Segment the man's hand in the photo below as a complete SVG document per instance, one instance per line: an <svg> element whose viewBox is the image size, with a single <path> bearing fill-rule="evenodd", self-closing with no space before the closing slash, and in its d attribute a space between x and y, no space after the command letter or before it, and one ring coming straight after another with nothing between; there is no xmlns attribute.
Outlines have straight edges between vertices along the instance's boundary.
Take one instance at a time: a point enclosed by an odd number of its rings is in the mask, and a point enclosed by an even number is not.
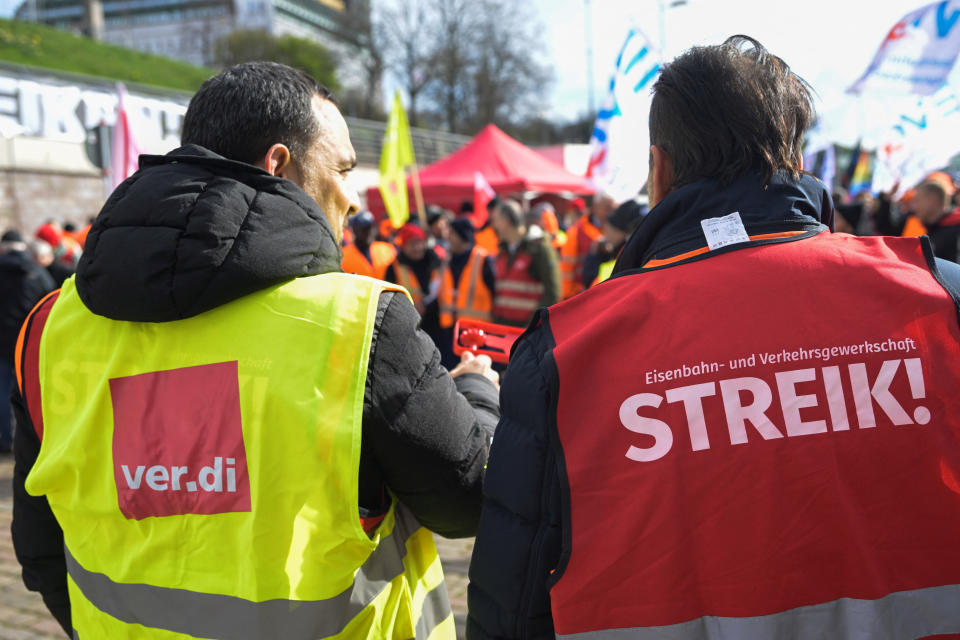
<svg viewBox="0 0 960 640"><path fill-rule="evenodd" d="M461 356L461 361L450 373L451 377L456 377L460 375L470 373L482 375L492 382L499 389L499 374L492 369L492 362L489 356L483 354L475 356L471 351L465 351Z"/></svg>

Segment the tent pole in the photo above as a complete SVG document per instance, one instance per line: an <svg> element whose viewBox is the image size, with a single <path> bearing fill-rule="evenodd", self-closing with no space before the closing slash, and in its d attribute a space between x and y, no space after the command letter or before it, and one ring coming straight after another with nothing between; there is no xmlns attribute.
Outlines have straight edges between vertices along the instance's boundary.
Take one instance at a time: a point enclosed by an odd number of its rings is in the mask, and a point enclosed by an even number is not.
<svg viewBox="0 0 960 640"><path fill-rule="evenodd" d="M427 228L427 222L424 203L423 196L419 179L419 170L415 161L411 166L412 170L411 176L414 190L415 201L416 203L419 220L421 225L426 232Z"/></svg>

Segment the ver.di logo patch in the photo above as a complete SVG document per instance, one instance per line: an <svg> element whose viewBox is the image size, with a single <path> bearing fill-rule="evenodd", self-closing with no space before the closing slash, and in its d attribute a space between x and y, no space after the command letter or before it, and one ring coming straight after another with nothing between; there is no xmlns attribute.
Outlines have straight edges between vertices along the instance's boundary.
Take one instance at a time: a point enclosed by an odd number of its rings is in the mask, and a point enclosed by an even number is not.
<svg viewBox="0 0 960 640"><path fill-rule="evenodd" d="M114 419L113 444L114 473L120 510L129 519L188 514L210 514L251 511L250 488L242 430L237 361L233 361L115 378L109 380Z"/></svg>

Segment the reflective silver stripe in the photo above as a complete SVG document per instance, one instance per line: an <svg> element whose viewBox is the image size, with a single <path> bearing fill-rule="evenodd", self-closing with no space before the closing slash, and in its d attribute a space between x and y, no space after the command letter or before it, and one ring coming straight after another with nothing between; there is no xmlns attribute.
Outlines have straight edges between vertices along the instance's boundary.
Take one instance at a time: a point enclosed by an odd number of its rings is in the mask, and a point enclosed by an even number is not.
<svg viewBox="0 0 960 640"><path fill-rule="evenodd" d="M329 599L310 601L279 599L256 602L237 597L141 584L115 582L106 575L85 570L66 549L67 572L85 597L101 611L121 621L198 637L225 640L257 640L274 637L289 640L312 640L337 635L398 576L404 573L403 559L406 553L406 542L421 526L411 514L399 504L396 510L394 530L382 540L356 574L353 584L340 594ZM441 582L442 598L446 598L445 586Z"/></svg>
<svg viewBox="0 0 960 640"><path fill-rule="evenodd" d="M849 640L910 640L940 634L960 633L960 585L948 585L893 593L875 600L844 598L820 604L800 607L783 612L763 616L738 618L709 616L673 625L624 629L614 629L563 635L557 634L557 638L568 640L768 640L782 638L793 640L822 640L826 638Z"/></svg>
<svg viewBox="0 0 960 640"><path fill-rule="evenodd" d="M507 309L536 310L539 306L539 301L505 297L504 298L498 297L495 306Z"/></svg>
<svg viewBox="0 0 960 640"><path fill-rule="evenodd" d="M544 285L539 283L526 282L507 280L502 282L498 282L496 286L498 291L507 291L540 295L544 289Z"/></svg>
<svg viewBox="0 0 960 640"><path fill-rule="evenodd" d="M423 604L421 616L416 628L415 640L426 640L433 631L453 613L451 608L445 583L441 583L428 593Z"/></svg>

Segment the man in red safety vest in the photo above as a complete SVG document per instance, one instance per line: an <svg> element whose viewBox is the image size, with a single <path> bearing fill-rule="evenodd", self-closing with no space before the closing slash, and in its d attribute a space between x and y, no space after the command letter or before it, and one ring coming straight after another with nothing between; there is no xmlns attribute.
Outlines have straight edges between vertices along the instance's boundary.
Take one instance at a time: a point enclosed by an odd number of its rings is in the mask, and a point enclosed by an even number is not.
<svg viewBox="0 0 960 640"><path fill-rule="evenodd" d="M694 47L663 68L654 86L650 118L650 214L624 247L610 279L537 315L514 348L501 393L502 416L484 484L485 499L470 571L469 638L673 639L678 640L805 638L907 639L960 637L960 322L960 266L936 258L927 238L857 237L832 232L833 206L826 186L801 169L803 135L813 120L811 90L786 64L749 37L735 36L719 46Z"/></svg>
<svg viewBox="0 0 960 640"><path fill-rule="evenodd" d="M559 301L560 279L556 255L550 243L538 229L536 234L528 233L522 209L518 202L508 199L501 202L494 210L491 221L500 241L499 252L496 263L496 281L492 312L494 322L514 326L525 326L538 308L549 306Z"/></svg>

